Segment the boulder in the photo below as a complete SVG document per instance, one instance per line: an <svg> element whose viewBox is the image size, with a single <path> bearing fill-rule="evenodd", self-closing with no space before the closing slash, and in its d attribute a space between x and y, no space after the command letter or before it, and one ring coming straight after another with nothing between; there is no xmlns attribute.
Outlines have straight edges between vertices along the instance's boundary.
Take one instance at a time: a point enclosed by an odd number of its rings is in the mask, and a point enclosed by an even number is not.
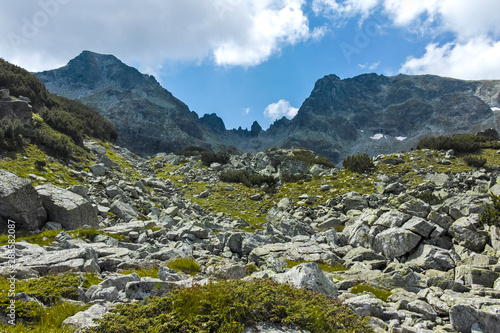
<svg viewBox="0 0 500 333"><path fill-rule="evenodd" d="M400 205L399 210L403 212L412 216L417 216L422 218L426 218L430 210L430 205L423 201L422 200L413 198L408 201L407 201Z"/></svg>
<svg viewBox="0 0 500 333"><path fill-rule="evenodd" d="M377 252L383 253L388 259L392 259L403 255L407 253L416 247L421 240L420 236L408 230L401 228L389 228L376 235L373 242L372 248Z"/></svg>
<svg viewBox="0 0 500 333"><path fill-rule="evenodd" d="M21 178L10 172L4 170L0 170L0 215L7 223L7 219L11 219L15 222L17 230L37 230L41 229L47 220L47 214L44 208L41 200L38 194L28 179ZM6 229L7 225L2 225L0 229Z"/></svg>
<svg viewBox="0 0 500 333"><path fill-rule="evenodd" d="M475 252L479 253L483 251L487 242L488 242L489 238L487 233L478 231L477 229L479 218L478 214L474 214L468 217L463 217L456 220L451 226L448 232L453 237L455 242Z"/></svg>
<svg viewBox="0 0 500 333"><path fill-rule="evenodd" d="M143 300L147 297L161 296L171 291L174 284L173 282L166 282L159 279L149 278L144 278L140 281L135 281L127 283L125 290L126 297L132 299L139 300Z"/></svg>
<svg viewBox="0 0 500 333"><path fill-rule="evenodd" d="M84 311L79 312L63 321L62 326L64 328L72 328L82 330L89 328L99 326L93 319L101 319L105 315L108 310L107 306L98 305L100 304L95 304L88 309Z"/></svg>
<svg viewBox="0 0 500 333"><path fill-rule="evenodd" d="M52 221L60 223L65 230L73 230L87 225L93 227L98 227L99 223L97 212L89 201L77 194L67 190L55 186L51 184L44 184L46 185L37 186L36 189L42 200L43 205L48 213L48 218Z"/></svg>
<svg viewBox="0 0 500 333"><path fill-rule="evenodd" d="M134 219L138 218L139 215L135 212L134 208L128 204L120 201L115 201L112 205L110 209L110 211L126 222L130 221Z"/></svg>
<svg viewBox="0 0 500 333"><path fill-rule="evenodd" d="M346 211L353 210L363 210L363 209L368 207L368 200L366 199L360 194L356 192L349 192L343 196L341 203L344 207L345 212Z"/></svg>
<svg viewBox="0 0 500 333"><path fill-rule="evenodd" d="M420 269L427 270L431 269L445 271L455 268L456 264L454 259L450 255L449 251L440 248L432 245L422 244L418 249L418 250L409 256L407 264L413 267L419 267Z"/></svg>
<svg viewBox="0 0 500 333"><path fill-rule="evenodd" d="M469 305L461 305L456 305L451 308L449 314L452 328L461 333L469 333L474 325L477 324L482 331L486 333L493 333L498 332L498 328L500 327L500 306L483 307L481 310L475 308Z"/></svg>
<svg viewBox="0 0 500 333"><path fill-rule="evenodd" d="M414 216L403 225L402 228L409 230L423 237L427 238L436 227L436 226L428 222L422 218Z"/></svg>
<svg viewBox="0 0 500 333"><path fill-rule="evenodd" d="M285 273L277 274L271 278L281 284L287 284L300 289L305 288L317 292L322 293L333 298L337 298L337 286L328 278L325 275L317 263L306 263L300 264L294 267Z"/></svg>
<svg viewBox="0 0 500 333"><path fill-rule="evenodd" d="M388 228L393 227L399 227L401 226L407 221L411 218L411 216L394 209L384 213L376 220L375 225L378 225L383 226Z"/></svg>
<svg viewBox="0 0 500 333"><path fill-rule="evenodd" d="M214 266L208 267L207 272L212 275L218 279L230 280L241 279L245 277L247 272L247 267L243 265L239 264L223 264L225 265Z"/></svg>

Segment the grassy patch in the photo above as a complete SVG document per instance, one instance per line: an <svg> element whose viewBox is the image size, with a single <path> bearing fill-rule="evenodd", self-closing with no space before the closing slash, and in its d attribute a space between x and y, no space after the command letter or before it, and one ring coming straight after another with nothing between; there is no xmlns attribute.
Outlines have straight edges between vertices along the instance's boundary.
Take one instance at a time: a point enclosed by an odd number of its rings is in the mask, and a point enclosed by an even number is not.
<svg viewBox="0 0 500 333"><path fill-rule="evenodd" d="M16 293L23 292L43 303L45 308L35 302L23 302L16 299L16 317L24 320L28 324L28 328L18 324L16 327L0 324L1 332L62 332L60 326L63 320L77 312L85 310L89 306L80 306L61 302L61 298L65 298L77 300L79 295L77 289L80 285L87 288L102 281L94 274L84 274L85 279L83 283L77 275L66 274L68 275L46 276L40 278L21 280L16 281ZM0 279L0 311L5 313L10 303L9 291L10 289L10 282L6 279Z"/></svg>
<svg viewBox="0 0 500 333"><path fill-rule="evenodd" d="M41 183L49 182L61 186L82 185L81 180L78 179L74 171L62 162L55 159L50 159L47 154L35 145L29 144L22 149L15 152L3 153L0 162L0 168L11 172L22 178L29 178L29 175L33 175L39 178L33 179L33 184L37 185ZM81 153L80 160L86 160L85 154Z"/></svg>
<svg viewBox="0 0 500 333"><path fill-rule="evenodd" d="M350 292L354 294L357 294L365 292L369 292L373 294L378 298L383 301L386 302L388 298L391 294L391 292L386 290L382 289L375 288L371 286L362 284L359 284L351 288Z"/></svg>
<svg viewBox="0 0 500 333"><path fill-rule="evenodd" d="M149 277L158 278L158 274L159 268L155 267L151 268L146 268L135 270L131 270L133 269L121 271L118 273L125 275L136 273L142 278L143 277Z"/></svg>
<svg viewBox="0 0 500 333"><path fill-rule="evenodd" d="M245 327L257 322L268 322L279 323L318 333L327 332L374 332L368 327L366 318L360 318L345 305L324 295L305 290L296 289L287 285L280 285L266 280L249 282L239 281L223 281L216 283L175 290L166 297L150 299L147 304L136 303L118 306L114 311L103 319L98 327L90 330L95 333L119 332L123 333L136 332L242 332Z"/></svg>
<svg viewBox="0 0 500 333"><path fill-rule="evenodd" d="M323 271L331 273L334 272L345 271L349 269L349 268L340 264L339 264L332 266L319 262L317 263L322 270ZM288 268L292 268L300 264L305 263L312 262L310 261L305 261L301 260L303 261L287 261L287 266Z"/></svg>
<svg viewBox="0 0 500 333"><path fill-rule="evenodd" d="M54 242L57 235L64 230L46 230L42 232L25 232L21 231L17 232L16 242L25 241L32 244L36 244L40 246L45 246L49 245ZM112 234L103 232L93 228L87 229L77 229L64 232L77 238L83 239L87 239L91 240L97 236L101 234L105 234L110 237L114 238L118 240L125 238L125 236ZM0 236L0 246L8 245L8 235L4 234Z"/></svg>
<svg viewBox="0 0 500 333"><path fill-rule="evenodd" d="M196 275L201 269L199 265L194 259L190 258L177 258L167 263L166 267L173 269L178 272L181 272L192 275Z"/></svg>

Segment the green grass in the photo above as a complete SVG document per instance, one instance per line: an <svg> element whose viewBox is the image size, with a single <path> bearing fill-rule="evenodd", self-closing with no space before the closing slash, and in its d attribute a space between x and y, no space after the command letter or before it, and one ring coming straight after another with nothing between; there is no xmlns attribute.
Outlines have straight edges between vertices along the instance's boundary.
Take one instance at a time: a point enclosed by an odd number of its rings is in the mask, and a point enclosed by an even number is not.
<svg viewBox="0 0 500 333"><path fill-rule="evenodd" d="M340 264L333 266L328 265L320 262L317 263L322 270L323 271L331 273L334 272L345 271L349 269L349 268ZM300 264L305 263L312 262L310 261L306 261L302 260L298 261L294 261L288 260L290 261L286 261L287 265L288 268L292 268Z"/></svg>
<svg viewBox="0 0 500 333"><path fill-rule="evenodd" d="M371 286L362 284L359 284L351 288L350 292L354 294L359 294L364 292L368 292L373 294L378 298L383 301L386 302L388 298L392 293L389 291L382 289L375 288Z"/></svg>
<svg viewBox="0 0 500 333"><path fill-rule="evenodd" d="M28 328L21 325L13 326L4 324L0 324L0 328L2 332L69 332L73 330L62 330L60 326L64 319L88 308L90 306L81 306L62 302L62 298L77 300L79 295L76 288L82 284L79 276L70 274L65 275L45 276L40 278L21 280L16 281L15 290L16 293L24 292L42 302L45 307L40 306L37 302L28 302L16 301L16 316L25 320L28 325ZM9 291L10 293L10 282L6 279L0 279L0 311L5 312L10 302ZM102 281L94 274L84 274L85 280L82 286L87 288Z"/></svg>
<svg viewBox="0 0 500 333"><path fill-rule="evenodd" d="M45 246L49 245L54 242L56 237L62 230L46 230L42 232L25 232L21 231L17 232L16 242L25 241L32 244L36 244L40 246ZM65 231L69 234L77 238L84 239L88 239L92 240L96 236L101 234L105 234L110 237L120 240L126 236L122 236L103 232L93 228L88 229L78 229L69 231ZM7 245L8 243L8 235L4 234L0 236L0 246Z"/></svg>
<svg viewBox="0 0 500 333"><path fill-rule="evenodd" d="M15 152L2 153L2 159L0 159L0 168L11 172L22 178L28 178L30 174L35 176L44 178L46 181L59 186L81 185L82 183L77 177L72 170L58 160L49 161L49 155L34 144L27 144L22 148ZM37 185L42 183L39 179L34 179L32 184ZM87 160L85 154L81 153L79 160ZM45 162L44 166L40 168L41 162Z"/></svg>
<svg viewBox="0 0 500 333"><path fill-rule="evenodd" d="M177 258L173 260L169 262L168 262L166 266L171 269L173 269L178 272L181 272L192 275L196 275L201 269L199 265L194 259L190 258Z"/></svg>
<svg viewBox="0 0 500 333"><path fill-rule="evenodd" d="M135 270L131 269L118 272L121 274L126 275L137 273L141 278L144 277L149 277L158 278L158 274L159 268L155 267L151 268L146 268Z"/></svg>
<svg viewBox="0 0 500 333"><path fill-rule="evenodd" d="M118 332L122 333L141 332L216 332L224 333L243 332L244 328L259 322L273 322L317 333L330 332L363 333L374 332L367 324L367 319L356 315L349 307L332 298L303 289L296 289L287 285L280 285L267 280L261 280L248 282L233 280L176 290L164 297L149 299L147 303L135 303L117 306L113 313L106 315L97 328L93 328L90 332L99 333Z"/></svg>

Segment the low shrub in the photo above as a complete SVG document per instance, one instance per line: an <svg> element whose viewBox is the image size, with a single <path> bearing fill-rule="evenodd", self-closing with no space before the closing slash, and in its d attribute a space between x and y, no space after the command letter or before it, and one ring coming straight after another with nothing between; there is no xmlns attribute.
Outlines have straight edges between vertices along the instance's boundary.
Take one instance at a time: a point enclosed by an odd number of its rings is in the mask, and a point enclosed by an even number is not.
<svg viewBox="0 0 500 333"><path fill-rule="evenodd" d="M308 166L312 166L316 164L331 168L335 167L336 166L325 157L321 156L317 156L311 151L307 150L303 149L305 150L297 150L293 151L293 158L300 160L307 164Z"/></svg>
<svg viewBox="0 0 500 333"><path fill-rule="evenodd" d="M484 166L487 162L487 159L483 157L471 155L469 156L467 156L463 157L463 159L468 166L475 167L479 168Z"/></svg>
<svg viewBox="0 0 500 333"><path fill-rule="evenodd" d="M14 150L18 147L22 145L22 139L26 132L22 123L19 119L13 119L4 117L0 121L0 149L10 150Z"/></svg>
<svg viewBox="0 0 500 333"><path fill-rule="evenodd" d="M119 305L98 322L98 326L89 330L94 333L121 332L218 332L222 333L243 332L245 328L255 323L266 322L277 323L317 333L332 332L355 333L366 333L374 331L368 326L366 317L358 317L349 307L334 299L305 289L296 289L286 284L282 285L266 280L248 281L232 280L175 290L167 296L149 299L147 303L135 303Z"/></svg>
<svg viewBox="0 0 500 333"><path fill-rule="evenodd" d="M371 286L362 284L359 284L351 288L350 292L354 294L357 294L365 292L369 292L373 294L378 298L385 302L386 302L388 298L391 294L391 292L386 290L382 289L375 288Z"/></svg>
<svg viewBox="0 0 500 333"><path fill-rule="evenodd" d="M363 153L364 154L351 155L346 157L343 161L343 167L351 171L359 173L363 173L371 171L374 167L372 160L367 154Z"/></svg>
<svg viewBox="0 0 500 333"><path fill-rule="evenodd" d="M202 151L200 155L203 165L209 166L213 163L227 164L230 160L230 156L228 153L224 152L218 152Z"/></svg>
<svg viewBox="0 0 500 333"><path fill-rule="evenodd" d="M417 143L417 149L451 150L452 149L457 152L469 153L478 152L481 148L481 142L487 141L486 137L478 136L471 134L462 134L460 135L448 136L444 136L424 138Z"/></svg>
<svg viewBox="0 0 500 333"><path fill-rule="evenodd" d="M167 266L168 268L173 269L178 272L180 271L187 274L194 275L199 272L201 268L197 262L194 259L190 258L176 258L168 263Z"/></svg>
<svg viewBox="0 0 500 333"><path fill-rule="evenodd" d="M273 176L267 176L256 173L251 174L246 170L228 170L222 172L219 176L220 180L224 182L233 183L240 183L250 188L254 186L258 186L259 187L266 183L271 188L276 185L277 181Z"/></svg>
<svg viewBox="0 0 500 333"><path fill-rule="evenodd" d="M490 193L490 197L493 203L492 205L488 204L486 206L484 211L481 215L479 221L480 224L500 227L500 196L498 196L492 193Z"/></svg>

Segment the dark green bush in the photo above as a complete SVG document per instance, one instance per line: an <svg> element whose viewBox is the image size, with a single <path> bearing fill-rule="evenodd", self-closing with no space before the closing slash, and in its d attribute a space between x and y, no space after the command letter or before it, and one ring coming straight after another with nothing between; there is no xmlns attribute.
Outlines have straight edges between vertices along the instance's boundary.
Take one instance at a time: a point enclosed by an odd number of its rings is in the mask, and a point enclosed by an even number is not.
<svg viewBox="0 0 500 333"><path fill-rule="evenodd" d="M174 154L178 155L182 155L187 157L200 155L201 152L206 151L206 149L198 146L189 146L181 150L175 151Z"/></svg>
<svg viewBox="0 0 500 333"><path fill-rule="evenodd" d="M462 135L447 136L431 137L422 139L417 145L417 149L451 150L452 149L458 152L471 153L479 151L481 148L481 142L487 141L485 137L478 136L471 134L460 134Z"/></svg>
<svg viewBox="0 0 500 333"><path fill-rule="evenodd" d="M223 171L219 177L221 181L231 183L241 183L246 186L250 188L254 186L262 186L264 183L272 187L276 186L277 180L272 176L267 176L256 173L252 174L245 170L232 170L230 171Z"/></svg>
<svg viewBox="0 0 500 333"><path fill-rule="evenodd" d="M293 152L293 158L300 160L307 164L308 166L312 166L316 164L325 166L326 167L333 168L335 165L331 162L325 157L321 156L316 156L313 152L303 149L305 150L297 150Z"/></svg>
<svg viewBox="0 0 500 333"><path fill-rule="evenodd" d="M26 132L22 123L19 119L4 118L0 120L0 149L15 150L18 146L22 145L22 139Z"/></svg>
<svg viewBox="0 0 500 333"><path fill-rule="evenodd" d="M435 195L430 191L426 191L418 195L415 195L414 197L423 201L429 204L430 205L434 205L441 204L445 201L444 200L441 196L437 196Z"/></svg>
<svg viewBox="0 0 500 333"><path fill-rule="evenodd" d="M493 203L493 205L486 204L485 210L481 215L479 220L480 224L500 227L500 196L495 195L491 192L490 197Z"/></svg>
<svg viewBox="0 0 500 333"><path fill-rule="evenodd" d="M268 322L280 324L319 333L329 332L358 333L374 332L368 325L366 317L358 317L349 307L334 299L305 289L296 289L286 284L282 285L265 280L247 282L238 280L232 280L175 290L164 297L153 298L144 303L134 303L119 305L99 321L99 325L89 331L96 333L118 332L122 333L143 332L217 332L221 333L242 332L247 327L255 323Z"/></svg>
<svg viewBox="0 0 500 333"><path fill-rule="evenodd" d="M364 154L351 155L346 157L343 161L343 167L351 171L359 173L363 173L368 172L375 167L372 161L372 160L367 154L363 153Z"/></svg>
<svg viewBox="0 0 500 333"><path fill-rule="evenodd" d="M64 158L68 158L72 155L73 151L71 147L71 140L66 136L62 135L58 136L51 133L47 131L40 129L35 130L34 138L38 144L41 144L50 153Z"/></svg>
<svg viewBox="0 0 500 333"><path fill-rule="evenodd" d="M201 160L204 165L209 166L213 163L227 164L230 160L230 156L228 153L224 152L220 152L202 151L200 155L201 156Z"/></svg>
<svg viewBox="0 0 500 333"><path fill-rule="evenodd" d="M467 156L463 157L463 159L468 166L475 167L482 167L487 163L487 159L483 157L471 155L469 156Z"/></svg>

